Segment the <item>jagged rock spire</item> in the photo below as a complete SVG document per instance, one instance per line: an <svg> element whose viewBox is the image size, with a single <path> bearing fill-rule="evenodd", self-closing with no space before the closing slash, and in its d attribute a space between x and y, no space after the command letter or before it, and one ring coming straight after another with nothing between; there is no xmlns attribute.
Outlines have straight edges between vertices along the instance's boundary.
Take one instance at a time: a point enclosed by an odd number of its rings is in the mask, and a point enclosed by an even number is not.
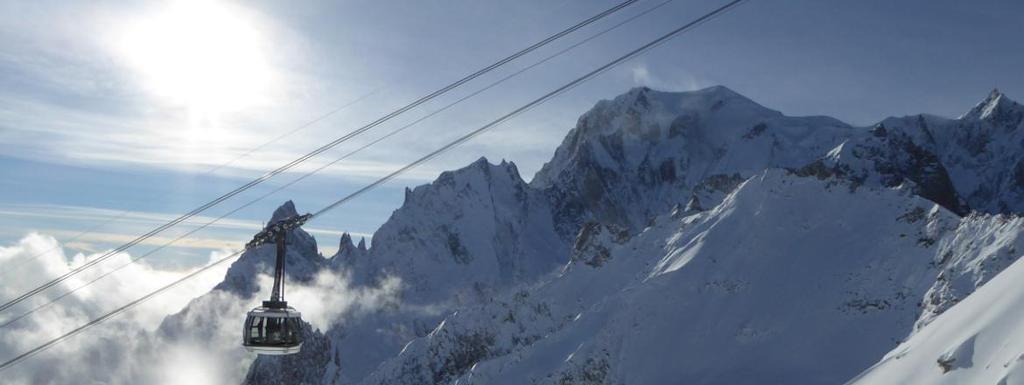
<svg viewBox="0 0 1024 385"><path fill-rule="evenodd" d="M354 244L351 233L346 232L341 235L338 251L331 258L340 261L364 255L368 252L364 236L359 242L358 245Z"/></svg>
<svg viewBox="0 0 1024 385"><path fill-rule="evenodd" d="M268 224L272 224L289 217L297 215L297 211L294 204L291 200L285 202L275 210Z"/></svg>
<svg viewBox="0 0 1024 385"><path fill-rule="evenodd" d="M352 240L351 235L347 232L342 234L340 239L339 250L351 249L355 247Z"/></svg>

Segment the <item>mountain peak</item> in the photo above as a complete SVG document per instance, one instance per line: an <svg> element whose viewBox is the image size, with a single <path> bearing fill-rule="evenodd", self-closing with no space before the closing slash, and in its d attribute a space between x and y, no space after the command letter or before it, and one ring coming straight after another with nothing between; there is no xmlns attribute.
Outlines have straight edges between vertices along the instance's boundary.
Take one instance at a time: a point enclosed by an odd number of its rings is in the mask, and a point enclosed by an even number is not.
<svg viewBox="0 0 1024 385"><path fill-rule="evenodd" d="M766 130L764 122L785 118L782 113L763 106L725 86L713 86L692 91L676 92L654 90L647 87L636 87L610 100L602 100L580 117L576 124L556 150L554 156L538 172L531 183L542 188L556 182L564 170L574 170L580 165L591 165L593 169L614 170L635 173L642 167L660 167L655 178L674 179L676 166L686 157L686 162L701 161L723 156L722 149L759 125ZM693 147L680 152L686 146Z"/></svg>
<svg viewBox="0 0 1024 385"><path fill-rule="evenodd" d="M284 219L294 216L298 215L294 204L290 199L276 209L267 225L272 224Z"/></svg>
<svg viewBox="0 0 1024 385"><path fill-rule="evenodd" d="M749 117L754 116L763 118L781 116L779 112L766 108L743 95L725 86L717 85L695 90L678 92L674 91L661 91L645 87L636 87L610 101L602 101L595 106L595 110L603 111L612 114L621 114L631 110L639 112L667 113L673 115L692 114L701 115L742 116Z"/></svg>
<svg viewBox="0 0 1024 385"><path fill-rule="evenodd" d="M346 233L343 233L340 240L339 249L346 249L354 247L354 245L351 236L348 232L344 232Z"/></svg>
<svg viewBox="0 0 1024 385"><path fill-rule="evenodd" d="M717 85L688 91L668 91L656 90L645 86L635 87L631 89L616 99L623 98L628 101L632 101L632 104L648 104L651 99L665 100L680 99L689 104L693 104L702 101L709 101L713 103L720 101L740 101L747 103L756 104L756 103L739 93L723 85Z"/></svg>
<svg viewBox="0 0 1024 385"><path fill-rule="evenodd" d="M485 157L481 157L468 165L459 169L444 171L431 184L421 185L413 189L406 189L403 207L429 201L429 196L435 195L443 191L453 191L459 189L464 189L486 191L492 183L519 185L525 183L522 179L515 164L503 159L500 164L493 164Z"/></svg>
<svg viewBox="0 0 1024 385"><path fill-rule="evenodd" d="M471 175L476 175L481 174L490 179L492 174L507 174L519 178L517 167L514 163L503 159L499 164L492 164L486 156L482 156L467 166L454 170L443 172L436 182L450 181L455 178L465 178Z"/></svg>
<svg viewBox="0 0 1024 385"><path fill-rule="evenodd" d="M723 97L728 97L732 98L737 97L748 99L742 95L728 87L723 85L716 85L694 90L689 92L700 94L713 95Z"/></svg>
<svg viewBox="0 0 1024 385"><path fill-rule="evenodd" d="M470 166L478 167L482 168L490 165L490 163L486 156L482 156L470 164Z"/></svg>
<svg viewBox="0 0 1024 385"><path fill-rule="evenodd" d="M989 120L1000 121L1016 116L1024 114L1024 108L1019 104L1012 100L997 89L993 89L983 100L978 103L968 112L961 117L961 119L980 120Z"/></svg>

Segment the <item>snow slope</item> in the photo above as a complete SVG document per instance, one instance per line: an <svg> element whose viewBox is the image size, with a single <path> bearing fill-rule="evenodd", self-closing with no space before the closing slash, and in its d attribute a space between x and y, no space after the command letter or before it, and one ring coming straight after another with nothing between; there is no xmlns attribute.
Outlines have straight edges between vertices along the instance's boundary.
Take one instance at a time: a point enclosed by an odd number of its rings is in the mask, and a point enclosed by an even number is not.
<svg viewBox="0 0 1024 385"><path fill-rule="evenodd" d="M919 312L917 304L936 279L935 244L920 240L955 237L957 216L902 189L850 190L848 183L802 177L774 169L753 177L711 211L679 218L667 214L632 239L624 240L617 230L596 230L559 277L536 288L525 289L477 307L459 309L425 337L415 340L364 384L466 383L515 384L542 383L575 384L591 383L663 384L667 383L750 384L777 383L832 384L842 382L876 360L908 334Z"/></svg>
<svg viewBox="0 0 1024 385"><path fill-rule="evenodd" d="M1024 330L1019 325L1024 316L1024 291L1020 288L1024 279L1024 263L1017 261L979 290L950 309L886 355L880 362L849 382L856 385L879 384L908 384L1012 385L1024 383Z"/></svg>

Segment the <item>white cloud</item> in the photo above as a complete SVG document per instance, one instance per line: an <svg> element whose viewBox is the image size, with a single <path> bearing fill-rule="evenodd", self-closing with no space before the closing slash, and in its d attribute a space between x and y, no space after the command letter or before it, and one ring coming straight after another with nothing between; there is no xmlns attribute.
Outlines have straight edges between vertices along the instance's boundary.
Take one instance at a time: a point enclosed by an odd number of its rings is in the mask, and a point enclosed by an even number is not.
<svg viewBox="0 0 1024 385"><path fill-rule="evenodd" d="M687 91L696 90L713 84L705 80L699 79L682 68L674 67L671 70L671 76L665 77L655 73L650 69L646 63L639 63L630 68L634 84L638 86L646 86L657 89L667 91Z"/></svg>
<svg viewBox="0 0 1024 385"><path fill-rule="evenodd" d="M325 270L318 273L311 285L298 285L291 282L287 283L286 301L302 313L304 319L316 328L325 330L334 324L343 323L346 316L355 316L394 303L401 288L401 281L394 277L384 279L379 287L352 287L349 275L345 272L336 272ZM270 276L260 276L260 288L270 288L273 282Z"/></svg>
<svg viewBox="0 0 1024 385"><path fill-rule="evenodd" d="M81 273L1 314L0 319L6 320L27 310L43 304L65 292L78 287L112 269L124 266L120 271L79 290L56 305L35 314L42 316L57 313L76 313L84 317L91 317L113 308L115 304L123 304L176 279L188 271L161 270L143 263L130 263L131 256L125 252L115 255L94 269ZM0 248L0 265L22 264L19 275L5 272L0 294L6 299L13 298L69 271L70 266L78 266L98 256L78 254L68 259L54 238L38 234L29 234L15 246ZM179 309L197 295L206 292L222 279L226 266L213 269L148 302L142 304L137 311L127 314L129 318L143 325L142 329L154 329L162 318L162 314ZM47 326L31 317L18 322L19 330L31 326ZM224 251L211 253L211 260L226 255ZM23 274L31 271L35 274Z"/></svg>
<svg viewBox="0 0 1024 385"><path fill-rule="evenodd" d="M241 348L239 340L240 327L247 311L258 304L268 293L261 293L247 300L223 291L209 291L222 279L227 268L226 264L202 274L122 315L113 318L24 361L2 373L5 384L71 384L94 383L125 384L219 384L240 382L254 357ZM6 360L180 277L185 271L159 270L144 264L132 264L115 274L73 294L55 305L18 322L0 332L0 360ZM352 287L347 273L322 271L308 284L288 283L286 295L290 304L303 312L304 319L322 330L356 315L395 303L402 285L398 279L385 279L382 285L374 288ZM0 282L0 296L6 300L68 271L61 249L53 237L32 234L10 247L0 247L0 266L41 253L31 264L32 275L13 275ZM85 277L76 277L16 308L0 314L0 323L87 281L100 272L94 272ZM128 262L130 255L120 254L102 266L106 269ZM269 290L271 277L259 276L260 287ZM73 264L88 257L80 254L71 258ZM223 257L223 253L213 253L211 259Z"/></svg>
<svg viewBox="0 0 1024 385"><path fill-rule="evenodd" d="M309 53L300 48L317 43L281 24L245 2L223 1L212 9L211 14L237 13L269 40L260 44L274 47L266 59L275 80L274 101L219 114L216 124L196 124L192 111L178 103L168 103L147 93L147 76L132 76L138 63L126 59L119 41L132 34L123 33L122 25L144 23L155 9L173 7L163 3L141 4L125 8L99 4L89 7L53 7L43 4L32 6L33 18L52 13L76 28L41 29L36 23L25 23L13 38L0 34L0 43L24 40L7 53L0 53L0 64L26 74L26 84L47 88L35 98L22 90L0 90L0 126L6 140L0 144L0 151L10 156L73 165L159 169L200 173L232 161L232 166L219 170L218 175L251 177L295 159L331 139L337 138L403 105L432 88L404 85L390 94L378 94L311 127L241 159L237 159L251 149L364 95L380 84L339 82L305 73ZM447 141L450 136L480 125L513 107L507 105L488 112L453 111L427 121L408 131L323 171L325 175L363 180L383 176ZM437 105L428 104L353 140L326 154L296 167L296 172L307 172L371 139L433 110ZM537 135L508 134L503 137L490 137L488 147L511 153L534 146ZM429 181L447 167L438 166L440 159L399 176L404 181ZM132 55L159 59L168 53L154 49L149 53ZM12 26L24 23L16 17L0 16ZM23 10L0 7L10 15L23 14ZM199 94L226 100L217 91ZM195 79L169 83L197 85ZM560 133L545 143L557 143ZM209 55L198 55L194 60L204 60ZM62 94L76 89L74 97ZM15 29L0 25L1 32ZM154 47L141 43L128 45L135 46Z"/></svg>
<svg viewBox="0 0 1024 385"><path fill-rule="evenodd" d="M0 215L37 218L79 221L89 223L102 223L106 221L147 225L154 227L164 224L179 217L181 214L174 214L138 211L121 211L83 206L26 204L0 204ZM239 238L209 238L191 237L174 242L176 247L207 249L235 249L248 240L249 234L259 231L265 223L257 221L224 218L206 228L211 229L245 230ZM46 233L63 238L77 237L75 241L64 245L76 250L95 251L92 243L110 243L123 244L135 239L139 235L115 232L93 231L83 235L81 231L46 229ZM213 221L214 217L198 215L183 222L179 227L189 229ZM140 242L141 245L160 246L178 237L174 236L155 236ZM339 237L346 232L313 227L305 227L306 231L312 234ZM372 238L372 233L356 232L347 232L354 237Z"/></svg>
<svg viewBox="0 0 1024 385"><path fill-rule="evenodd" d="M149 370L145 363L133 361L133 356L157 348L156 341L150 334L167 314L177 311L196 296L208 291L223 277L226 266L213 269L125 313L30 358L4 373L5 383L88 383L88 379L98 380L139 375ZM36 346L180 277L184 271L159 270L144 264L130 264L119 272L80 290L58 302L12 324L0 332L0 356L5 360ZM1 298L9 299L69 271L60 247L52 237L32 234L11 247L0 247L0 265L29 260L21 274L5 274L0 289ZM105 271L129 262L130 255L118 254L102 265L99 271L81 274L0 314L0 322L4 322L83 284ZM72 263L79 263L87 256L80 254L71 258ZM212 253L211 258L218 258L223 253ZM68 365L77 362L81 365Z"/></svg>
<svg viewBox="0 0 1024 385"><path fill-rule="evenodd" d="M640 85L646 85L651 83L650 73L646 65L640 64L632 67L633 83Z"/></svg>

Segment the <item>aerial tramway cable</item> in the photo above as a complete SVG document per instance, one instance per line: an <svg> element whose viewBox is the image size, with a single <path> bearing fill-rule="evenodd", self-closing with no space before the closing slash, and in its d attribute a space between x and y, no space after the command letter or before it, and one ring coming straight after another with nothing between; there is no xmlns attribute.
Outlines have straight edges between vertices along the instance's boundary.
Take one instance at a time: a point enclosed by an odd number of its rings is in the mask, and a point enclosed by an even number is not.
<svg viewBox="0 0 1024 385"><path fill-rule="evenodd" d="M307 214L304 222L311 220L390 180L403 173L467 141L489 129L581 84L610 69L664 43L669 40L733 9L746 0L732 0L724 5L649 42L528 103L502 116L487 124L468 133L362 188L357 190L312 214ZM225 262L229 261L242 254L247 249L243 249L215 261L147 294L74 329L44 343L0 364L0 371L4 370L87 329L122 313L183 282Z"/></svg>
<svg viewBox="0 0 1024 385"><path fill-rule="evenodd" d="M41 292L62 282L84 270L89 268L109 258L222 202L287 170L395 117L428 101L433 99L545 45L631 5L640 0L627 0L540 41L515 53L414 101L312 151L239 187L148 232L68 272L0 305L1 312Z"/></svg>
<svg viewBox="0 0 1024 385"><path fill-rule="evenodd" d="M546 62L618 28L638 18L648 14L676 0L665 0L645 10L619 22L534 63L485 86L463 97L425 115L374 140L292 180L242 205L169 241L145 253L133 258L128 262L104 273L83 284L76 287L38 306L15 317L9 319L0 325L1 330L33 314L102 279L127 267L139 260L154 254L175 243L211 225L301 181L362 151L450 108Z"/></svg>

